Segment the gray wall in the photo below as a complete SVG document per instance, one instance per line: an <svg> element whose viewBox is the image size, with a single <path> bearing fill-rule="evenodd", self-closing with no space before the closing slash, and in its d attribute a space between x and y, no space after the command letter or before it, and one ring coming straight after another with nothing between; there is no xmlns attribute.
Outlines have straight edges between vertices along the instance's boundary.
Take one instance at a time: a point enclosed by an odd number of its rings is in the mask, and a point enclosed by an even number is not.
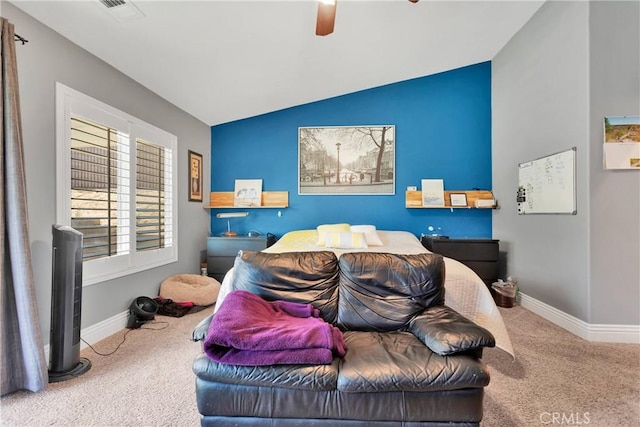
<svg viewBox="0 0 640 427"><path fill-rule="evenodd" d="M17 46L28 198L30 235L33 259L33 269L43 338L46 344L49 340L51 285L51 226L56 222L55 177L55 83L57 81L176 135L178 139L178 262L125 277L83 288L82 323L83 329L114 316L126 310L135 297L143 295L157 297L161 281L169 275L179 273L198 273L201 251L205 250L209 216L202 203L187 202L187 150L193 150L204 155L205 195L209 190L209 174L210 127L187 114L24 13L11 4L2 2L2 15L15 25L16 32L29 40L29 44Z"/></svg>
<svg viewBox="0 0 640 427"><path fill-rule="evenodd" d="M640 115L640 2L622 2L593 2L590 6L590 167L590 204L591 222L590 226L591 292L591 323L602 324L640 324L640 170L602 170L602 157L603 117L618 115Z"/></svg>
<svg viewBox="0 0 640 427"><path fill-rule="evenodd" d="M640 323L638 297L640 278L638 271L640 211L638 201L640 174L636 171L602 172L602 123L604 115L638 115L638 4L634 2L605 3L575 2L547 2L493 60L493 189L502 206L493 216L494 237L502 240L508 252L507 272L518 277L522 292L588 323L596 323L636 325ZM577 215L516 215L517 163L577 146ZM614 58L626 58L619 65Z"/></svg>

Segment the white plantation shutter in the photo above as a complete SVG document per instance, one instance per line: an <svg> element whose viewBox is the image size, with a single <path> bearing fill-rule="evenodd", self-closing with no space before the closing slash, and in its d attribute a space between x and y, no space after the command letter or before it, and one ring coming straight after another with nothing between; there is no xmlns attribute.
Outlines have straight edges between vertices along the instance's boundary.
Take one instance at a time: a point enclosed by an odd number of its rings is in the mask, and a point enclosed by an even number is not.
<svg viewBox="0 0 640 427"><path fill-rule="evenodd" d="M68 225L83 233L83 281L85 286L173 262L177 260L177 248L175 244L177 222L174 173L176 169L176 137L59 83L56 91L57 149L57 223Z"/></svg>
<svg viewBox="0 0 640 427"><path fill-rule="evenodd" d="M113 129L79 117L71 117L71 139L70 143L71 171L71 227L83 233L83 259L87 260L129 253L129 205L128 201L130 192L128 159L129 153L129 140L128 136Z"/></svg>
<svg viewBox="0 0 640 427"><path fill-rule="evenodd" d="M172 233L173 215L171 203L172 195L171 191L166 191L172 187L171 158L171 151L149 142L138 139L136 143L137 157L136 191L136 251L164 248L173 244Z"/></svg>

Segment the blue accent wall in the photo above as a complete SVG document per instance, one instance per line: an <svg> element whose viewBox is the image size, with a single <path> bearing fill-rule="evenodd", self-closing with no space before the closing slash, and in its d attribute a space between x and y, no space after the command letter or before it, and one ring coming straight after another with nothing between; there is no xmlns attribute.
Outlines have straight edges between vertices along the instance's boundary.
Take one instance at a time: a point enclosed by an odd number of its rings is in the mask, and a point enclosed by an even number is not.
<svg viewBox="0 0 640 427"><path fill-rule="evenodd" d="M248 209L250 216L231 219L232 229L240 233L254 230L279 236L293 229L311 229L322 223L347 222L353 224L374 224L378 229L405 230L415 234L426 233L429 225L439 228L443 234L453 237L492 237L492 210L464 209L405 209L405 193L407 186L414 185L420 189L421 179L443 178L446 190L491 189L491 62L486 62L454 70L370 89L215 126L211 130L211 191L233 191L235 179L263 179L263 191L289 191L289 209ZM308 126L353 126L357 125L395 125L395 158L396 178L394 195L298 195L298 128ZM211 232L215 235L226 230L227 221L215 218L215 213L233 211L233 209L212 209Z"/></svg>

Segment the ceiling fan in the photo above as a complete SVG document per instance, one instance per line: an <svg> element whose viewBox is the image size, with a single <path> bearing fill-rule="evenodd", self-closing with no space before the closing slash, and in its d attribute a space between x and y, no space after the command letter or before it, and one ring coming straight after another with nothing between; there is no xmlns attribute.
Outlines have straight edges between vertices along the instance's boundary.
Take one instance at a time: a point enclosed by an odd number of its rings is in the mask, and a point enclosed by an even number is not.
<svg viewBox="0 0 640 427"><path fill-rule="evenodd" d="M321 36L325 36L330 34L334 31L335 17L337 5L337 0L318 0L318 7L316 27L316 35ZM417 3L419 0L408 0L413 3Z"/></svg>

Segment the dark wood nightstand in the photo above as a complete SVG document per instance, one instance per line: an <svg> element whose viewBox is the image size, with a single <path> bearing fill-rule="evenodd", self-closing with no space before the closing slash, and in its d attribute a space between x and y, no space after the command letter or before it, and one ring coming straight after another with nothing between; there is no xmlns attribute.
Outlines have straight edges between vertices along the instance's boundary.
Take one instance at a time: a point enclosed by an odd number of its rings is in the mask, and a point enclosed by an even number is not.
<svg viewBox="0 0 640 427"><path fill-rule="evenodd" d="M207 238L207 271L208 275L213 277L220 282L222 282L226 273L233 267L235 258L240 250L256 251L260 251L269 247L276 241L275 236L271 234L267 234L266 236L252 237L240 235L235 237L217 236Z"/></svg>
<svg viewBox="0 0 640 427"><path fill-rule="evenodd" d="M459 261L471 268L486 284L491 290L491 284L499 279L499 240L487 239L450 239L427 236L422 236L421 241L424 247L430 251Z"/></svg>

